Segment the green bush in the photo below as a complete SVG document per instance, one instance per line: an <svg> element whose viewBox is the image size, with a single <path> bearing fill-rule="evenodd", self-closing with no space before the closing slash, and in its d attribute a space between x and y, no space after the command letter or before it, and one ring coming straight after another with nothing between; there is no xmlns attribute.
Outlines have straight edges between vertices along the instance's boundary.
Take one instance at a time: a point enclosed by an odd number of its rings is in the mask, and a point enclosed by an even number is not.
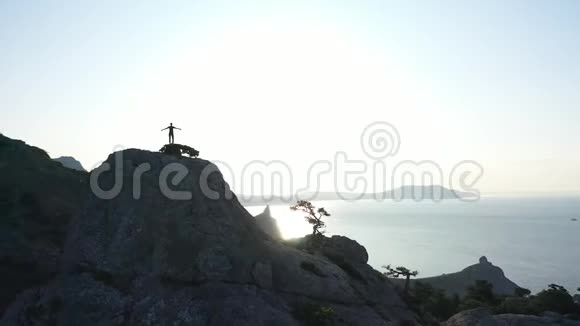
<svg viewBox="0 0 580 326"><path fill-rule="evenodd" d="M514 290L514 292L515 296L520 297L525 297L531 294L531 291L528 289L519 287Z"/></svg>
<svg viewBox="0 0 580 326"><path fill-rule="evenodd" d="M527 315L536 313L530 308L529 302L529 298L523 297L507 297L496 307L492 310L498 314L510 313L517 314L525 314Z"/></svg>
<svg viewBox="0 0 580 326"><path fill-rule="evenodd" d="M532 310L539 314L545 311L553 311L561 314L574 313L579 311L579 307L574 302L573 298L564 287L554 284L550 284L548 289L541 291L530 299L530 306Z"/></svg>
<svg viewBox="0 0 580 326"><path fill-rule="evenodd" d="M459 298L457 297L450 298L446 296L444 291L440 289L436 289L428 283L416 282L411 291L412 300L426 312L430 314L439 320L446 320L457 312L457 310L459 303Z"/></svg>
<svg viewBox="0 0 580 326"><path fill-rule="evenodd" d="M458 308L458 312L468 310L485 307L485 308L489 308L491 307L487 304L481 301L474 299L465 299L459 304Z"/></svg>
<svg viewBox="0 0 580 326"><path fill-rule="evenodd" d="M576 304L574 302L572 297L564 287L554 284L550 284L548 289L542 291L535 295L529 295L518 297L507 297L493 309L495 313L506 313L529 314L541 315L543 312L550 311L556 312L562 314L574 314L580 312L580 307Z"/></svg>
<svg viewBox="0 0 580 326"><path fill-rule="evenodd" d="M487 306L493 306L499 303L499 301L496 297L493 292L493 284L490 283L484 280L477 280L474 285L467 287L466 292L464 299L466 301L480 302Z"/></svg>
<svg viewBox="0 0 580 326"><path fill-rule="evenodd" d="M513 296L499 296L493 293L493 285L485 281L477 281L467 288L465 297L461 301L458 297L452 298L447 297L443 290L437 289L428 284L416 282L406 298L411 307L418 306L420 314L425 313L441 321L446 319L458 312L483 307L490 308L495 314L512 313L516 314L539 315L547 311L551 311L559 313L573 319L580 314L580 306L574 302L573 298L564 287L551 283L548 288L535 295L531 295L529 290L522 288L516 289Z"/></svg>

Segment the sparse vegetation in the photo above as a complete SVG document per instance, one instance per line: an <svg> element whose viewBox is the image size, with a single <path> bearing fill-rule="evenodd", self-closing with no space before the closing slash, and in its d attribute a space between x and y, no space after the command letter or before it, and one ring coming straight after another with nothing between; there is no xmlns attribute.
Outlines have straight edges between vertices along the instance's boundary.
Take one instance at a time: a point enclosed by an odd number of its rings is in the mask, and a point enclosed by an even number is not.
<svg viewBox="0 0 580 326"><path fill-rule="evenodd" d="M547 311L557 312L563 315L568 315L572 318L580 313L580 306L574 302L572 297L564 287L551 283L548 288L535 295L531 295L531 291L524 288L517 288L513 296L499 296L493 293L493 285L487 281L479 280L467 289L466 295L461 299L456 296L451 298L445 295L443 290L433 288L431 285L419 282L415 282L410 290L404 297L410 305L414 307L420 313L427 314L441 321L447 319L456 313L466 310L482 307L487 307L497 314L510 313L532 315L540 315Z"/></svg>
<svg viewBox="0 0 580 326"><path fill-rule="evenodd" d="M402 266L399 266L395 268L392 268L391 265L383 266L383 268L387 270L385 273L386 276L391 277L398 278L402 276L403 276L407 279L405 279L405 284L404 289L406 293L407 293L409 289L410 277L412 276L414 277L418 275L418 271L411 271L407 268Z"/></svg>
<svg viewBox="0 0 580 326"><path fill-rule="evenodd" d="M445 320L452 316L457 311L460 300L458 296L456 295L450 298L446 296L444 291L440 289L436 289L429 284L419 282L415 282L413 290L413 295L419 303L423 305L424 309L432 314L436 318L439 320Z"/></svg>
<svg viewBox="0 0 580 326"><path fill-rule="evenodd" d="M299 200L296 204L290 207L291 210L303 212L307 214L304 217L307 222L312 225L312 235L322 235L324 232L325 224L322 219L331 215L323 208L316 208L311 202L303 200Z"/></svg>
<svg viewBox="0 0 580 326"><path fill-rule="evenodd" d="M580 307L574 303L573 298L564 287L556 284L550 284L548 288L531 297L528 304L531 306L532 310L539 314L540 313L546 311L551 311L563 314L580 312Z"/></svg>
<svg viewBox="0 0 580 326"><path fill-rule="evenodd" d="M472 285L466 288L466 294L463 301L458 308L461 310L466 310L475 308L480 307L489 307L491 308L497 306L501 301L493 292L493 284L490 283L484 280L478 280Z"/></svg>
<svg viewBox="0 0 580 326"><path fill-rule="evenodd" d="M188 155L189 157L193 157L195 158L199 156L199 151L195 150L195 149L185 145L177 144L168 144L163 146L160 150L160 152L165 154L177 156L179 157L184 155Z"/></svg>
<svg viewBox="0 0 580 326"><path fill-rule="evenodd" d="M526 297L531 294L531 291L528 289L519 287L515 289L515 296L522 298L522 297Z"/></svg>

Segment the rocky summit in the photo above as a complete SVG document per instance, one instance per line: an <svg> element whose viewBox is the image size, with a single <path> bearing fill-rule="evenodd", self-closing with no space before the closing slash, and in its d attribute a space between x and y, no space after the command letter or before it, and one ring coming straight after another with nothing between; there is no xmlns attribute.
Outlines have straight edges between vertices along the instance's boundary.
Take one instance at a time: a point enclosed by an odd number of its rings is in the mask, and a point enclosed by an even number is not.
<svg viewBox="0 0 580 326"><path fill-rule="evenodd" d="M67 168L79 171L86 172L88 172L86 170L79 161L72 157L68 156L60 156L62 157L54 158L53 160L60 163L63 166Z"/></svg>
<svg viewBox="0 0 580 326"><path fill-rule="evenodd" d="M199 159L182 158L143 150L130 149L110 155L104 166L110 169L95 169L90 177L104 190L119 189L118 194L99 196L91 191L70 223L58 274L43 285L34 284L19 295L6 311L0 325L302 325L382 325L417 322L417 317L400 298L391 282L365 262L368 257L363 247L344 237L329 240L325 254L310 253L274 239L259 228L254 218L242 207L212 163ZM167 168L184 167L187 173L183 180L175 182L180 172L167 174ZM180 199L168 199L168 189L191 194Z"/></svg>
<svg viewBox="0 0 580 326"><path fill-rule="evenodd" d="M504 295L514 295L515 291L519 286L505 276L505 274L501 268L492 264L485 256L482 256L477 264L471 265L458 272L440 275L432 277L412 279L410 283L420 282L432 285L433 287L444 290L448 296L458 295L460 297L464 296L468 287L472 285L478 280L483 280L488 282L493 285L493 290L495 294ZM397 285L402 286L404 280L393 280Z"/></svg>

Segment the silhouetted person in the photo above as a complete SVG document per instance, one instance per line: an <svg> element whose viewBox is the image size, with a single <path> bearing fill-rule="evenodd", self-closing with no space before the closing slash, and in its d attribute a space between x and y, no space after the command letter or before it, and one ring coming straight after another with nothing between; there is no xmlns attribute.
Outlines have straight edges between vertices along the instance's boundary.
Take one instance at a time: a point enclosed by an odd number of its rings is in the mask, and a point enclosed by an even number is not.
<svg viewBox="0 0 580 326"><path fill-rule="evenodd" d="M169 129L169 143L172 144L174 143L174 129L181 130L180 128L174 127L172 123L169 124L171 125L161 130L162 131Z"/></svg>

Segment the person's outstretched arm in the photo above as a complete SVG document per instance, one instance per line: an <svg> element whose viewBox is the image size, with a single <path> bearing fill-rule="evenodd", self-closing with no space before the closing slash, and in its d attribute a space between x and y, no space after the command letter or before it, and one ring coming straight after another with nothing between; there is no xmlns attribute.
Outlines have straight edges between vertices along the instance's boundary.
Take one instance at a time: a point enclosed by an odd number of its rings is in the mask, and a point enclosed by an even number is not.
<svg viewBox="0 0 580 326"><path fill-rule="evenodd" d="M181 128L173 127L176 129L181 130Z"/></svg>
<svg viewBox="0 0 580 326"><path fill-rule="evenodd" d="M161 130L162 131L163 131L169 128L170 127L167 127Z"/></svg>

